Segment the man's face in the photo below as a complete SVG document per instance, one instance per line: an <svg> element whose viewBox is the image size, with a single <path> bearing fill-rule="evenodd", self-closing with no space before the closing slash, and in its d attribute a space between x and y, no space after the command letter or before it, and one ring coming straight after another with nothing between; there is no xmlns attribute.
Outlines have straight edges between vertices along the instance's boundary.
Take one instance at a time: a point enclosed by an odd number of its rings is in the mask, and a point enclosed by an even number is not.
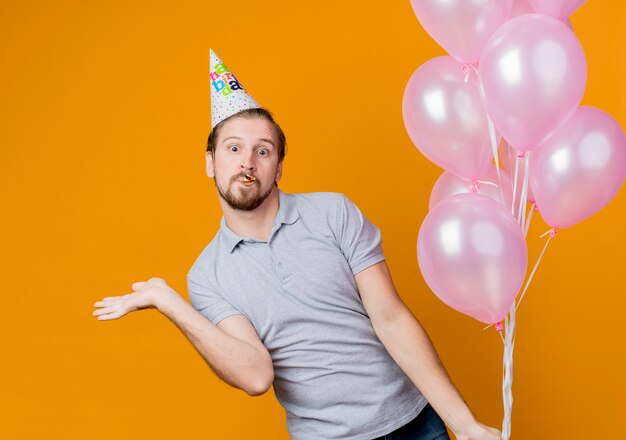
<svg viewBox="0 0 626 440"><path fill-rule="evenodd" d="M259 207L271 193L275 187L274 183L280 180L282 173L282 163L278 163L277 139L272 123L262 118L251 118L235 117L224 124L219 133L214 155L207 151L207 176L213 177L220 197L226 201L231 208L239 210L249 211Z"/></svg>

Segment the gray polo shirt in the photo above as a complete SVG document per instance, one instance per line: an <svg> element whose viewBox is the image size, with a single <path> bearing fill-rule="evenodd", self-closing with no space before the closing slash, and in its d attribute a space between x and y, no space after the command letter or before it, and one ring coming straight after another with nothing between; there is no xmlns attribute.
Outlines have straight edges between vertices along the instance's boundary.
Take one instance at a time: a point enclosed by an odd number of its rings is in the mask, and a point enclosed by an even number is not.
<svg viewBox="0 0 626 440"><path fill-rule="evenodd" d="M337 193L285 194L279 190L279 210L267 242L239 236L230 230L222 217L220 230L195 261L187 276L189 296L193 307L215 324L231 315L242 314L249 320L272 357L275 379L273 384L275 395L286 411L288 431L296 440L321 439L363 440L381 436L398 428L414 418L428 402L392 359L376 335L359 295L354 275L384 259L379 229L367 220L349 198Z"/></svg>

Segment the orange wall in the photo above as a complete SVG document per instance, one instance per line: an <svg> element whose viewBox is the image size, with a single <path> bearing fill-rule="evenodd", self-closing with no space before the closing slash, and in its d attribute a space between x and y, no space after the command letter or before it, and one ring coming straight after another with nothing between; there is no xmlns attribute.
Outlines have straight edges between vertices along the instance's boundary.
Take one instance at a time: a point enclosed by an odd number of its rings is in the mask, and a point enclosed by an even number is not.
<svg viewBox="0 0 626 440"><path fill-rule="evenodd" d="M129 293L132 282L158 275L186 296L185 274L199 253L216 232L221 214L213 184L204 174L204 145L210 125L207 50L212 47L260 103L272 109L288 135L289 146L282 189L289 192L336 190L348 194L383 231L386 254L401 295L428 330L455 382L478 417L493 426L501 425L501 340L494 331L481 331L483 325L445 306L427 288L416 265L416 236L427 209L429 193L440 171L413 147L402 125L401 104L403 89L412 72L428 59L444 53L419 25L408 2L155 1L1 1L0 6L0 202L0 277L2 281L0 439L126 439L287 438L283 412L271 393L254 399L220 382L178 330L155 310L136 312L118 321L100 322L91 316L94 302L105 296ZM569 439L614 438L626 407L624 330L621 313L626 306L625 247L626 191L622 190L609 206L587 221L563 231L553 240L520 310L515 358L513 436L519 439ZM591 0L571 18L588 57L589 77L584 103L608 111L626 128L626 18L623 2ZM543 242L538 237L548 226L534 219L530 236L531 265Z"/></svg>

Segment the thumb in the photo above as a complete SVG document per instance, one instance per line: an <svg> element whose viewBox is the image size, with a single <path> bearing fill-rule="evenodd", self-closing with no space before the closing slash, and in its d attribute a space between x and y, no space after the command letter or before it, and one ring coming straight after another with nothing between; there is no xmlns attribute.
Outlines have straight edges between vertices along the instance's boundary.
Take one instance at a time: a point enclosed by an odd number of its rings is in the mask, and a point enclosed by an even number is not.
<svg viewBox="0 0 626 440"><path fill-rule="evenodd" d="M146 285L148 283L144 282L136 282L132 284L132 288L134 291L138 291L143 289Z"/></svg>
<svg viewBox="0 0 626 440"><path fill-rule="evenodd" d="M147 283L156 284L167 284L164 279L156 277L151 277L147 282Z"/></svg>

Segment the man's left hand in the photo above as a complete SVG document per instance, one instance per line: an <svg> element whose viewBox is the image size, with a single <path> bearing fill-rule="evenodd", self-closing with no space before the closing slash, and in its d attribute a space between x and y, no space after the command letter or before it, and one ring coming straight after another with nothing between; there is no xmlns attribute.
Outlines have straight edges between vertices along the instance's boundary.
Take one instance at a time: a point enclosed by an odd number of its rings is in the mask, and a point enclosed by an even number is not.
<svg viewBox="0 0 626 440"><path fill-rule="evenodd" d="M497 429L486 426L480 423L477 423L458 433L453 431L455 435L457 440L501 440L501 432Z"/></svg>

